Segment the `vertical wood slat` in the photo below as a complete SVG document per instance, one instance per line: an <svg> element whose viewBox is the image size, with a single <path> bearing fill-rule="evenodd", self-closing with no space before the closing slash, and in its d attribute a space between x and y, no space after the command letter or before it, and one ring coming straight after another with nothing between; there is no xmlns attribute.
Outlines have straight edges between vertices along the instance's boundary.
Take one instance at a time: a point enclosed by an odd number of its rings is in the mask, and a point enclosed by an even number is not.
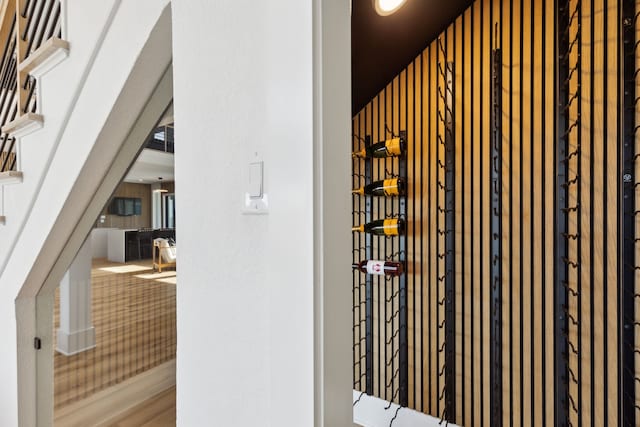
<svg viewBox="0 0 640 427"><path fill-rule="evenodd" d="M582 141L581 174L580 187L582 208L580 222L582 246L581 263L582 267L580 280L582 285L580 290L581 302L579 309L581 324L582 338L580 352L583 369L580 387L582 398L580 402L582 424L587 426L593 424L594 420L592 416L593 402L591 390L593 382L592 372L593 360L592 348L593 342L590 338L593 326L593 320L591 313L593 289L592 282L592 263L593 245L591 224L593 223L592 206L593 201L592 197L593 179L592 169L593 155L593 87L593 47L590 41L593 37L594 17L592 11L592 1L584 1L582 7L583 24L581 29L583 33L581 55L582 59L581 70L581 89L582 93L581 106L581 111L583 119L581 125L583 137Z"/></svg>
<svg viewBox="0 0 640 427"><path fill-rule="evenodd" d="M471 303L472 329L471 333L472 343L471 343L473 362L472 376L473 388L471 396L471 403L473 408L471 425L483 425L484 394L483 373L484 368L483 357L483 308L482 263L482 235L481 231L482 217L482 168L481 163L482 121L481 106L483 101L481 73L473 72L472 77L471 107L473 112L471 119L472 125L471 143L473 148L471 165L472 193L472 209L473 221L471 233L472 237L473 268ZM482 69L482 37L472 37L470 67L478 68L476 61L480 63L480 69ZM482 26L482 2L475 2L472 8L472 26L468 31L472 36L477 31L481 33Z"/></svg>
<svg viewBox="0 0 640 427"><path fill-rule="evenodd" d="M473 176L472 169L473 159L472 130L473 104L471 100L473 84L470 79L463 78L471 75L471 33L470 28L473 24L472 8L468 8L463 15L459 32L461 39L462 51L456 61L461 64L462 72L457 74L457 86L460 87L459 98L456 102L462 105L461 120L461 145L458 151L461 153L461 165L458 179L460 183L461 195L460 209L461 213L461 240L457 263L461 269L461 297L457 305L460 309L462 321L460 327L460 341L462 364L461 374L462 382L457 398L460 403L462 414L458 419L462 425L471 425L474 417L474 350L473 333L474 329L473 276L473 234L472 230L473 214ZM471 102L464 103L465 98Z"/></svg>
<svg viewBox="0 0 640 427"><path fill-rule="evenodd" d="M619 148L619 107L621 103L619 87L620 72L618 68L619 60L619 52L618 45L621 33L619 28L618 7L619 0L610 0L604 3L607 7L607 29L605 43L607 55L605 63L607 92L606 103L607 124L606 129L607 152L605 169L606 183L606 221L605 225L607 232L606 245L606 297L603 302L607 310L606 323L606 347L610 349L617 349L608 358L606 375L607 379L607 418L609 425L619 425L618 412L619 401L618 356L618 287L619 258L617 250L619 238L618 231L618 184L620 175L617 155Z"/></svg>
<svg viewBox="0 0 640 427"><path fill-rule="evenodd" d="M521 236L522 254L521 259L523 280L521 284L520 301L524 302L521 309L521 325L522 331L520 352L521 368L520 384L521 388L521 426L533 426L533 383L532 379L534 375L533 364L533 306L534 279L533 258L533 224L532 213L534 208L533 203L533 143L533 84L532 71L534 58L533 45L533 31L532 24L533 17L532 0L521 2L521 15L522 36L520 56L521 79L521 118L522 122L521 131L521 181L522 213Z"/></svg>

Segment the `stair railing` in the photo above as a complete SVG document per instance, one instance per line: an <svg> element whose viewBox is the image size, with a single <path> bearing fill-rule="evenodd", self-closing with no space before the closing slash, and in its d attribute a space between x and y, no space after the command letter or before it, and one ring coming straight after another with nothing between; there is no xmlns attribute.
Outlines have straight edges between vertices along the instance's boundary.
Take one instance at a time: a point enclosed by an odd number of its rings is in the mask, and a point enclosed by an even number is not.
<svg viewBox="0 0 640 427"><path fill-rule="evenodd" d="M29 58L33 56L49 39L61 37L61 7L60 0L6 0L0 3L0 48L2 49L0 59L0 130L0 173L16 170L17 162L15 137L5 130L6 125L26 115L35 113L37 108L36 87L36 79L28 72L33 68L27 66Z"/></svg>

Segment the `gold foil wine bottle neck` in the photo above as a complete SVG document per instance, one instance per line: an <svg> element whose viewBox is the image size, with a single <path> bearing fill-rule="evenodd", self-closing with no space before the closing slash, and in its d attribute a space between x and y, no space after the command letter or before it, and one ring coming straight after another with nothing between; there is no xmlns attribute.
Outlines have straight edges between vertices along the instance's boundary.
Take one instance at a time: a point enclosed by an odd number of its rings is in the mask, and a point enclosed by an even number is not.
<svg viewBox="0 0 640 427"><path fill-rule="evenodd" d="M352 153L352 157L357 158L365 158L366 156L366 151L367 150L363 149L362 150L355 152Z"/></svg>

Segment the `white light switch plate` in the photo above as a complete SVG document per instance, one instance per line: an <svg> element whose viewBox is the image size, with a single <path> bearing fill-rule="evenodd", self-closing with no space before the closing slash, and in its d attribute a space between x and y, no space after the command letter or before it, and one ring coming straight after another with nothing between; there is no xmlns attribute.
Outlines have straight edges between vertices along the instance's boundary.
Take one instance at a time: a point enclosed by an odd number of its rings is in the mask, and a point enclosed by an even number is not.
<svg viewBox="0 0 640 427"><path fill-rule="evenodd" d="M263 194L263 161L253 162L249 164L249 187L248 191L250 198L261 198Z"/></svg>
<svg viewBox="0 0 640 427"><path fill-rule="evenodd" d="M268 214L268 199L265 187L265 181L264 162L259 154L256 152L248 164L246 190L244 194L244 199L243 203L242 214L247 215L263 215Z"/></svg>

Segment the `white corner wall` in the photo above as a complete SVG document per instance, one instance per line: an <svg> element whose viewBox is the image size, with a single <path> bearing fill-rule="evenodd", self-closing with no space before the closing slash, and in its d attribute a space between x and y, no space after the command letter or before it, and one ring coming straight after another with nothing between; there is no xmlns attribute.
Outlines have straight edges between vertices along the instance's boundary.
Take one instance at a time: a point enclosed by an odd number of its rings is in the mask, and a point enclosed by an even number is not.
<svg viewBox="0 0 640 427"><path fill-rule="evenodd" d="M182 427L199 425L234 426L351 426L351 284L332 280L317 271L337 259L341 277L350 278L349 191L350 98L348 1L328 1L344 18L334 23L338 34L336 52L342 51L340 77L333 90L340 103L333 110L338 117L334 137L325 147L338 160L332 177L338 185L324 190L333 197L337 220L324 228L334 227L340 238L331 245L318 243L323 236L323 173L331 175L331 166L320 161L324 154L313 125L318 125L319 68L314 29L318 28L316 5L323 2L308 0L277 0L266 2L243 0L173 0L174 100L176 135L175 171L177 207L177 239L179 246L177 397L177 423ZM269 202L268 215L242 215L249 163L257 155L265 161L265 188ZM323 340L334 336L322 326L334 322L337 368L322 354ZM333 416L321 422L315 411L322 405L330 405ZM325 292L315 279L330 280L328 287L339 292ZM324 295L345 297L323 307ZM322 379L330 370L335 378L330 384ZM330 393L336 402L323 402Z"/></svg>

